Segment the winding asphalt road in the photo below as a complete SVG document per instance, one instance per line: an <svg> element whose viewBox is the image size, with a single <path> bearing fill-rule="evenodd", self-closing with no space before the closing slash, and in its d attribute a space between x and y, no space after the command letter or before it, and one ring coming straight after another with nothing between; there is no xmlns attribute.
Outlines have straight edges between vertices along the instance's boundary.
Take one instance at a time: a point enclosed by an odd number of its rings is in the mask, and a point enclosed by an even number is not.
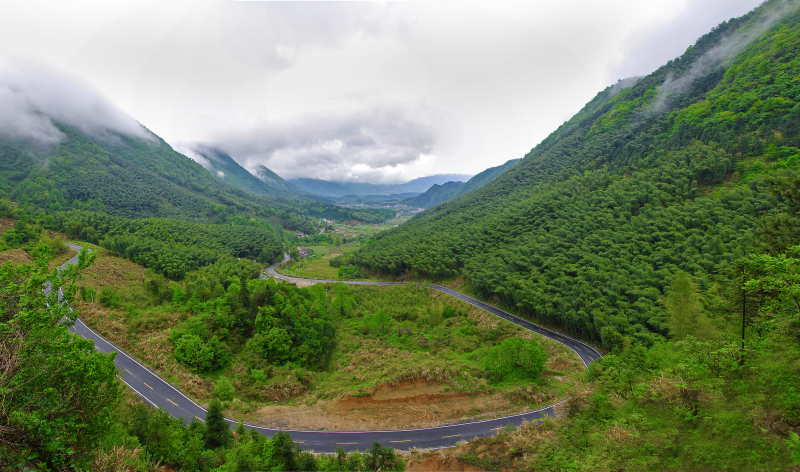
<svg viewBox="0 0 800 472"><path fill-rule="evenodd" d="M521 414L489 420L427 428L403 430L351 432L329 431L305 431L283 430L290 433L293 439L304 448L320 452L334 452L339 446L347 450L367 450L375 441L399 449L452 447L457 441L492 435L510 424L519 425L524 421L530 422L555 415L554 408L561 403ZM162 407L174 417L182 417L186 422L195 417L203 421L206 411L168 382L93 331L78 318L71 330L77 335L94 341L95 349L106 354L116 352L114 361L118 369L120 379L141 397L155 407ZM520 326L561 343L574 350L587 366L601 355L589 345L534 324L448 288L434 285L434 289L455 297ZM340 281L301 279L278 274L275 270L279 263L268 268L266 272L270 276L289 281L305 281L331 283ZM254 429L271 437L278 429L249 425L244 425L249 429ZM399 285L403 283L350 281L342 283L362 285ZM61 266L77 263L77 256ZM82 247L68 243L71 248L79 251ZM232 428L236 425L236 421L228 420ZM269 276L261 274L262 279Z"/></svg>

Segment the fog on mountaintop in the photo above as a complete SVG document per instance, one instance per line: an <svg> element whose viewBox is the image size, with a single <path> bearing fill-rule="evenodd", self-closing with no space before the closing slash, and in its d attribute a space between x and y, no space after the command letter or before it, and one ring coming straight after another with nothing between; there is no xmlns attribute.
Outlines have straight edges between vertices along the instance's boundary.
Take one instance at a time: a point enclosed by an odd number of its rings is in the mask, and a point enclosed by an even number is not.
<svg viewBox="0 0 800 472"><path fill-rule="evenodd" d="M37 63L17 59L0 62L0 104L0 136L32 140L44 145L51 145L63 140L63 135L55 123L64 124L91 136L100 137L108 135L108 130L133 137L152 139L152 135L134 119L117 108L90 86Z"/></svg>
<svg viewBox="0 0 800 472"><path fill-rule="evenodd" d="M262 164L286 179L301 178L313 178L335 181L350 181L380 183L393 183L410 180L418 174L409 177L402 174L402 169L418 162L422 156L431 154L440 140L445 119L434 110L426 107L409 107L379 104L348 115L322 114L301 117L292 121L270 121L242 130L225 130L205 145L223 150L252 173ZM181 146L192 158L192 145Z"/></svg>
<svg viewBox="0 0 800 472"><path fill-rule="evenodd" d="M659 112L668 111L670 99L675 96L687 92L699 77L706 75L727 61L738 56L745 48L784 16L792 12L795 7L800 4L800 0L784 0L778 8L757 12L764 17L752 27L737 28L731 35L723 39L720 44L710 50L692 64L689 70L676 79L671 73L660 88L658 88L658 95L652 109Z"/></svg>

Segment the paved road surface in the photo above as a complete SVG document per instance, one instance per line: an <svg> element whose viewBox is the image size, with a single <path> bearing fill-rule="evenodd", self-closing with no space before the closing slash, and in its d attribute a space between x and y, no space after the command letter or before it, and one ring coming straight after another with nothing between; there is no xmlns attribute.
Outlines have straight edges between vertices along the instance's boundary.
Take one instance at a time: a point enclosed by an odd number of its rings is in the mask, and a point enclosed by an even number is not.
<svg viewBox="0 0 800 472"><path fill-rule="evenodd" d="M374 441L406 451L412 447L427 448L451 447L458 441L495 434L497 430L510 424L518 425L525 421L534 421L555 414L553 409L555 405L522 414L483 421L428 428L405 430L356 432L322 431L303 431L283 430L290 433L293 439L305 449L311 449L318 452L334 452L338 446L347 450L364 450L370 448ZM204 420L205 410L149 369L93 331L78 319L71 330L79 336L93 340L97 350L104 353L116 352L115 362L121 379L142 398L154 406L162 407L175 417L181 416L187 421L194 417ZM434 289L455 297L542 335L562 343L574 350L587 365L599 357L599 353L586 344L538 326L448 288L434 285ZM269 275L289 281L302 280L279 274L274 270L278 263L266 269ZM268 436L272 436L278 429L247 425L247 429L255 429ZM402 283L382 282L355 282L344 283L356 284L397 285ZM77 263L77 256L63 265ZM80 246L69 244L74 250L80 250ZM236 422L228 420L232 428Z"/></svg>

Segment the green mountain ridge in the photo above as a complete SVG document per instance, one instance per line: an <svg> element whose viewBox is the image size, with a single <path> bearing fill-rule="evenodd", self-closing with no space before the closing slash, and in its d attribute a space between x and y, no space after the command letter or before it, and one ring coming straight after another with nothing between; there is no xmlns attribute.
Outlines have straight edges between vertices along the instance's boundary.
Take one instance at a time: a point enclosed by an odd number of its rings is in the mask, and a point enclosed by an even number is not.
<svg viewBox="0 0 800 472"><path fill-rule="evenodd" d="M758 228L758 218L785 211L784 201L773 194L763 176L794 172L800 144L800 16L783 2L769 1L757 10L718 26L679 57L626 88L608 87L524 157L522 161L489 184L418 215L404 225L378 235L374 242L354 255L357 264L374 271L395 274L409 273L434 278L463 277L480 294L534 319L557 326L610 348L621 345L626 338L649 344L667 335L666 313L660 303L675 272L685 270L707 285L711 277L743 255Z"/></svg>
<svg viewBox="0 0 800 472"><path fill-rule="evenodd" d="M264 217L274 215L288 218L292 214L331 219L356 219L369 222L382 221L393 216L392 212L371 209L353 210L336 206L315 197L298 196L272 189L248 173L232 160L223 167L238 178L238 183L262 193L255 194L220 181L200 164L174 150L163 140L155 136L150 141L111 133L98 137L87 136L64 125L58 125L65 139L46 149L36 142L0 137L0 196L5 195L34 212L43 211L49 213L71 209L102 211L114 215L130 218L160 217L207 220L224 219L237 212Z"/></svg>
<svg viewBox="0 0 800 472"><path fill-rule="evenodd" d="M204 165L218 179L232 186L257 195L291 199L307 199L310 194L289 184L269 169L259 165L256 176L246 170L229 155L222 151L212 147L199 145L194 147L193 151L200 156L205 159Z"/></svg>
<svg viewBox="0 0 800 472"><path fill-rule="evenodd" d="M447 182L441 185L435 184L425 192L417 196L403 200L402 203L410 206L414 206L427 209L453 198L457 193L465 184L462 182Z"/></svg>
<svg viewBox="0 0 800 472"><path fill-rule="evenodd" d="M453 194L451 198L455 198L478 189L484 186L497 178L501 174L517 165L522 159L519 158L510 160L499 166L489 168L481 172L470 179L458 191Z"/></svg>

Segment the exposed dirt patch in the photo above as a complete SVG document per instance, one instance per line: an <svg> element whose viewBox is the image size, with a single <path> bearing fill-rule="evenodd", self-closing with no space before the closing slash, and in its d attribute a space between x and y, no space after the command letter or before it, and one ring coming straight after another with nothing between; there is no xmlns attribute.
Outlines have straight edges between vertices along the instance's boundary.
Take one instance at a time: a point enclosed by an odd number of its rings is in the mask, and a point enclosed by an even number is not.
<svg viewBox="0 0 800 472"><path fill-rule="evenodd" d="M367 396L349 396L316 402L308 405L278 405L262 407L247 417L247 421L261 425L291 429L332 430L349 430L402 429L437 426L497 417L529 411L527 407L516 406L501 393L472 395L446 391L447 385L439 382L407 381L395 386L381 385L374 394Z"/></svg>
<svg viewBox="0 0 800 472"><path fill-rule="evenodd" d="M0 235L1 235L8 229L12 228L16 222L15 220L7 218L0 218Z"/></svg>
<svg viewBox="0 0 800 472"><path fill-rule="evenodd" d="M486 469L460 462L458 459L450 457L443 457L439 455L434 455L425 459L413 459L406 462L406 472L446 472L467 471L472 472L485 471Z"/></svg>
<svg viewBox="0 0 800 472"><path fill-rule="evenodd" d="M308 281L293 281L288 283L294 283L298 288L308 287L316 284L316 282Z"/></svg>
<svg viewBox="0 0 800 472"><path fill-rule="evenodd" d="M19 247L18 249L14 249L0 252L0 263L11 261L14 266L17 266L23 264L30 264L31 260L29 254Z"/></svg>
<svg viewBox="0 0 800 472"><path fill-rule="evenodd" d="M367 396L349 396L339 401L339 406L343 408L394 405L430 405L452 399L470 397L465 393L454 392L450 393L442 393L447 388L443 385L428 382L406 381L396 386L385 384L380 386L374 394Z"/></svg>

